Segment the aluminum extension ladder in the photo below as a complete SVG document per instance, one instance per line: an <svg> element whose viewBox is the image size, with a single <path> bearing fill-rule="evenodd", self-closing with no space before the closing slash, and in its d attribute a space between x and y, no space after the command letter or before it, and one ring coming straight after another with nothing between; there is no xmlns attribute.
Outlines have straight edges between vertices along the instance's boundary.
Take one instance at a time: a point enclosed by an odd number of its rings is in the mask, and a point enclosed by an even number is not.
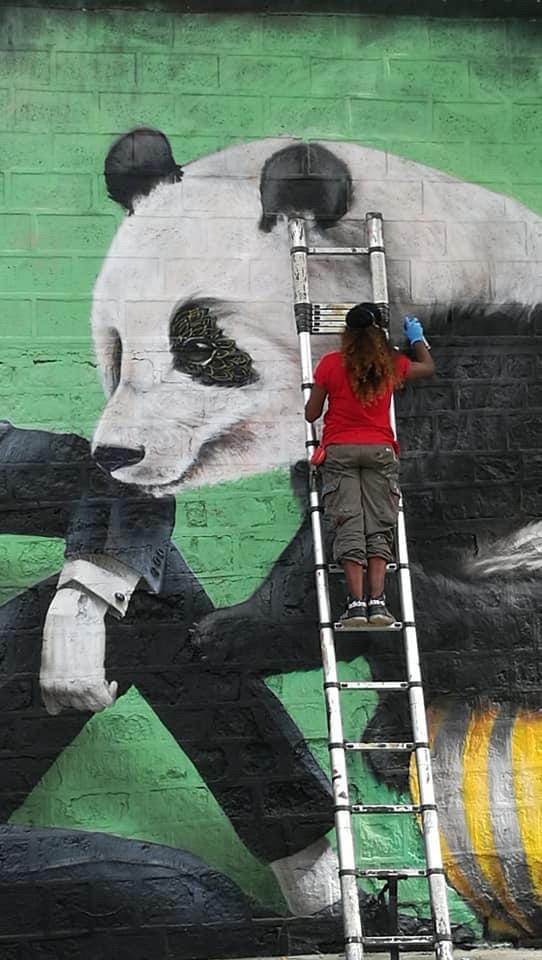
<svg viewBox="0 0 542 960"><path fill-rule="evenodd" d="M400 953L415 949L429 950L439 960L454 960L445 876L443 869L415 621L404 516L401 498L396 533L397 563L390 565L399 578L402 620L387 628L368 627L363 629L393 629L403 634L408 679L396 682L340 682L338 676L333 632L341 627L332 622L328 583L329 566L326 561L321 519L322 513L315 469L309 466L309 505L311 517L321 646L336 827L346 960L363 960L365 948L388 951L392 960L398 960ZM380 308L385 319L390 319L382 215L368 212L365 219L367 247L313 247L308 245L305 221L301 217L288 220L296 324L299 341L304 402L308 399L312 383L311 335L340 333L344 327L345 314L353 304L317 304L310 301L309 291L308 258L314 256L359 256L369 258L373 300ZM357 869L351 815L374 813L418 814L422 828L425 852L426 868ZM420 876L427 877L433 922L433 935L420 937L395 935L372 937L364 935L359 903L357 877L382 879L388 888L390 917L396 924L398 880ZM367 751L379 749L415 752L420 804L350 804L346 759L346 751ZM340 697L348 691L394 691L409 697L413 742L393 743L349 742L344 739ZM306 447L308 461L318 443L313 425L306 422ZM395 430L395 413L392 399L391 418Z"/></svg>

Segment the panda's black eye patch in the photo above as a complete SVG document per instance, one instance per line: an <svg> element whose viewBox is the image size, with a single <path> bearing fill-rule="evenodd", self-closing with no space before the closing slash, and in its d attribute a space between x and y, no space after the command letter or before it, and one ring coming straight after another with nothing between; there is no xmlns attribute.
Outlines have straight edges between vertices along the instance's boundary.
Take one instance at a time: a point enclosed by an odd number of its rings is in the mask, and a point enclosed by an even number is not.
<svg viewBox="0 0 542 960"><path fill-rule="evenodd" d="M188 374L203 384L232 387L246 385L258 379L249 354L239 348L233 340L225 336L210 308L197 303L183 305L173 316L170 326L170 346L175 369Z"/></svg>

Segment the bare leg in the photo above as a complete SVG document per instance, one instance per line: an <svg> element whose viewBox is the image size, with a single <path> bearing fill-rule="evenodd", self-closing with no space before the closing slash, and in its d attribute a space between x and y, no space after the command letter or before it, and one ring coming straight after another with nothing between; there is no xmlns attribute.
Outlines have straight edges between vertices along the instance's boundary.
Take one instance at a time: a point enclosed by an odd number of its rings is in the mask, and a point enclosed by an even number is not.
<svg viewBox="0 0 542 960"><path fill-rule="evenodd" d="M370 557L368 560L368 574L369 594L370 598L377 598L381 596L384 591L385 576L386 568L386 560L380 557Z"/></svg>
<svg viewBox="0 0 542 960"><path fill-rule="evenodd" d="M364 573L363 566L355 561L346 559L342 563L349 594L352 599L363 600L363 577Z"/></svg>

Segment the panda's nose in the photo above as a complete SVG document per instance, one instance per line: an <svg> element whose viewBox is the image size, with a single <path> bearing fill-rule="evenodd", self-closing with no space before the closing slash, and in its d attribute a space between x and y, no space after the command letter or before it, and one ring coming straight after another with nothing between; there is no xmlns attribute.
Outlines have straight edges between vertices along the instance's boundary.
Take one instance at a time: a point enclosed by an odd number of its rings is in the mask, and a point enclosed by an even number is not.
<svg viewBox="0 0 542 960"><path fill-rule="evenodd" d="M143 459L145 455L145 451L143 447L134 448L130 448L108 445L99 445L93 452L92 457L101 469L108 473L112 473L121 468L135 465Z"/></svg>

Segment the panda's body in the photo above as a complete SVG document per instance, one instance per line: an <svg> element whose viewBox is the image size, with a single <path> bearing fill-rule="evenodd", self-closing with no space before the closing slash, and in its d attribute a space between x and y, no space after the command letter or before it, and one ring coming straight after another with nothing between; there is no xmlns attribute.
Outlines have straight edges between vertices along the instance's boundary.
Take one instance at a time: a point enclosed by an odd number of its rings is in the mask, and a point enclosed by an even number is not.
<svg viewBox="0 0 542 960"><path fill-rule="evenodd" d="M92 441L92 453L122 501L122 490L141 491L150 517L141 536L152 540L152 511L167 509L173 493L198 485L222 482L297 463L303 453L300 378L292 300L286 217L293 212L307 216L311 239L317 245L359 246L366 211L377 209L384 214L393 332L400 313L418 310L424 320L478 301L490 313L509 301L537 304L541 283L536 259L540 232L540 218L511 200L437 172L354 144L307 145L284 138L233 147L186 166L182 180L168 176L125 201L132 214L125 218L112 242L95 287L91 326L107 401ZM245 843L267 863L300 852L331 828L332 793L296 727L261 680L267 673L316 667L319 657L309 524L305 522L258 591L244 604L214 612L183 560L170 550L165 566L167 589L157 600L140 591L133 600L132 627L163 603L164 641L174 661L171 675L133 672L128 632L120 630L112 670L136 683L201 771ZM490 666L494 626L484 609L484 595L511 566L538 565L537 537L528 534L519 546L501 548L493 543L490 564L456 553L452 566L437 573L420 564L413 573L420 598L421 646L428 663L428 699L451 690L463 710L479 697L520 700L519 688L498 689L499 665L480 673L456 652L470 650L469 630L461 632L457 604L469 609L469 626ZM232 773L220 776L211 682L224 674L235 684L242 675L251 720L240 736L258 743L263 771L269 750L278 750L283 777L299 777L301 802L289 827L265 825L260 838L241 802ZM319 260L310 293L315 301L352 302L371 298L367 265L354 258ZM384 698L370 724L371 739L404 737L405 714ZM395 647L371 640L363 649L376 678L401 667ZM440 619L451 629L457 624L455 645L440 665L431 659L431 644ZM160 683L188 690L186 676L195 681L183 704L172 706ZM386 782L404 787L407 771L382 764L376 772ZM533 591L526 578L509 589L510 607ZM18 600L5 615L7 623L27 621L28 608ZM171 618L187 643L180 660L171 647ZM339 658L352 660L361 650L353 640L340 640ZM207 725L194 720L200 682ZM418 540L437 517L412 521ZM273 776L262 773L263 795L273 802ZM101 542L124 556L118 532ZM414 413L417 401L409 392L402 403L404 416ZM337 343L315 339L315 357ZM224 717L234 712L235 696L227 694ZM341 585L333 583L333 605L343 601ZM508 532L525 526L519 514ZM124 675L119 649L130 659ZM498 908L488 894L488 912Z"/></svg>

